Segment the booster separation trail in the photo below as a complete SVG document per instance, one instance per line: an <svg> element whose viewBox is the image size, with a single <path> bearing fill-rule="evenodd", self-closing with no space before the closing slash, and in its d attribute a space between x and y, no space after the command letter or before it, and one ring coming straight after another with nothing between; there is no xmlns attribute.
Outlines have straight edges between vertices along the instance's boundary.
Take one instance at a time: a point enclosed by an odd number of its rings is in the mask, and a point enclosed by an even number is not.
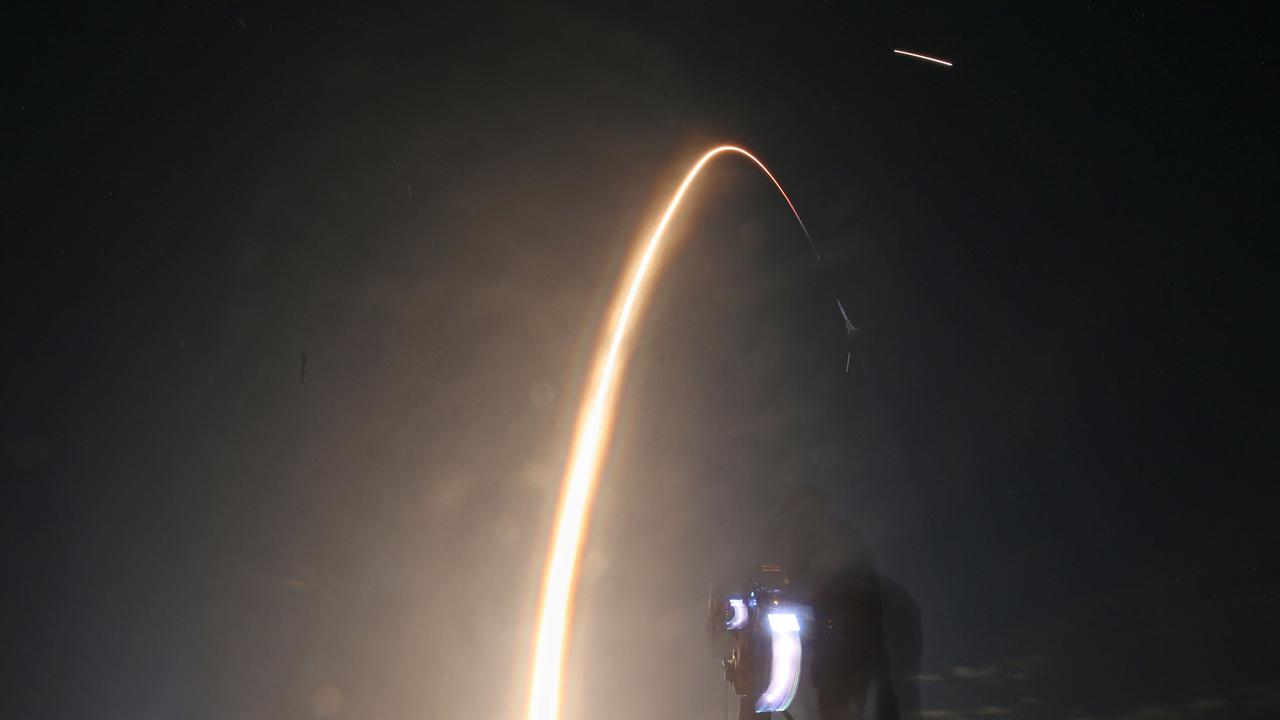
<svg viewBox="0 0 1280 720"><path fill-rule="evenodd" d="M768 168L756 157L741 147L723 144L706 152L689 170L668 203L656 227L616 291L613 308L599 342L583 402L579 410L552 533L551 545L545 568L536 623L532 672L526 720L559 720L564 661L579 562L599 474L609 443L617 390L625 361L626 341L638 311L639 301L653 281L653 266L672 219L693 182L709 161L723 154L737 154L751 161L770 179L785 200L817 256L816 248L791 200Z"/></svg>

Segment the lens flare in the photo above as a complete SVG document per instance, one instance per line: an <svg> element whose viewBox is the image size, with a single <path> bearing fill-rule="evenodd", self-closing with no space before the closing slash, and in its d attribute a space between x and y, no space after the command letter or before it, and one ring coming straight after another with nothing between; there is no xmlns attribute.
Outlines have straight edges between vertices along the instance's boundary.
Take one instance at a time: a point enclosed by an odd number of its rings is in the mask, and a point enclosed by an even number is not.
<svg viewBox="0 0 1280 720"><path fill-rule="evenodd" d="M785 711L793 700L798 689L802 660L802 647L799 622L796 615L792 613L770 613L767 617L771 633L772 653L770 679L768 686L757 700L755 708L757 714Z"/></svg>
<svg viewBox="0 0 1280 720"><path fill-rule="evenodd" d="M739 630L746 626L749 618L749 613L743 600L739 598L730 598L729 603L733 613L731 618L724 623L727 630Z"/></svg>
<svg viewBox="0 0 1280 720"><path fill-rule="evenodd" d="M668 203L652 233L619 286L605 329L598 345L589 383L579 412L552 533L551 545L546 563L537 618L526 720L559 720L563 669L579 562L599 473L607 450L614 413L615 398L625 362L626 342L646 289L652 284L654 264L672 219L693 182L708 162L722 154L737 154L750 160L772 181L794 215L816 255L816 248L790 198L768 168L746 149L724 144L705 152L689 170Z"/></svg>

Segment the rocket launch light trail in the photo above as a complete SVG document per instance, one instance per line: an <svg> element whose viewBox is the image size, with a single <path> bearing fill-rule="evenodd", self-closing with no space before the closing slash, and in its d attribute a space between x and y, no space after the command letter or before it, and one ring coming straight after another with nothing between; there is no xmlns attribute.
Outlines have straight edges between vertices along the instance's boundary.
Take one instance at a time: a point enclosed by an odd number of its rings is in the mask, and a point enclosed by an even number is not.
<svg viewBox="0 0 1280 720"><path fill-rule="evenodd" d="M652 284L654 262L665 238L668 226L690 187L707 163L721 154L739 154L754 163L770 179L786 201L817 256L817 250L792 201L769 169L746 149L723 144L706 152L689 170L668 203L655 228L618 290L605 330L597 348L592 374L579 413L562 487L541 591L535 635L532 672L526 720L559 720L565 653L579 562L599 474L609 441L617 390L625 361L626 341L645 290Z"/></svg>
<svg viewBox="0 0 1280 720"><path fill-rule="evenodd" d="M941 59L932 57L925 55L898 49L892 50L896 54L907 56L950 67L952 67L954 63Z"/></svg>

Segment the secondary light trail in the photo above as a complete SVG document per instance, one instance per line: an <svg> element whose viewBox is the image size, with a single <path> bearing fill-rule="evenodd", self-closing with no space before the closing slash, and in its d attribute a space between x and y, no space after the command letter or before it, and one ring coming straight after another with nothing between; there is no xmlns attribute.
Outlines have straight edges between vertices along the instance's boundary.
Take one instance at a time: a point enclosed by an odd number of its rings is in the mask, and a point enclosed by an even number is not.
<svg viewBox="0 0 1280 720"><path fill-rule="evenodd" d="M723 144L706 152L689 170L668 203L655 228L616 291L613 306L598 346L589 383L579 412L554 523L551 546L545 568L535 632L532 673L526 720L559 720L563 668L579 562L599 473L609 443L617 390L625 361L626 342L643 295L653 281L653 265L666 236L667 228L690 187L707 163L721 154L737 154L750 160L770 179L785 200L817 256L817 250L792 201L769 169L756 157L741 147Z"/></svg>
<svg viewBox="0 0 1280 720"><path fill-rule="evenodd" d="M953 67L953 63L945 60L904 50L896 49L892 51L896 54L907 56L934 63L949 67Z"/></svg>

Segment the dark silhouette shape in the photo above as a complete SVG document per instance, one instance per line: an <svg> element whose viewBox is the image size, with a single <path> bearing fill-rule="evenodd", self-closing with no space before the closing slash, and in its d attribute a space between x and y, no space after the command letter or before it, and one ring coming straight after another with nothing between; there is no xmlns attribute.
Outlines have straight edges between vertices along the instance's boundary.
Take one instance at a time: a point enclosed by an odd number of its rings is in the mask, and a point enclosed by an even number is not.
<svg viewBox="0 0 1280 720"><path fill-rule="evenodd" d="M923 648L923 634L920 608L912 596L899 582L881 573L879 579L882 613L882 627L889 668L888 676L897 705L898 716L906 720L917 720L920 716L920 697L918 679Z"/></svg>
<svg viewBox="0 0 1280 720"><path fill-rule="evenodd" d="M299 352L301 360L299 379L301 383L305 385L306 383L305 376L307 364L307 357L305 352Z"/></svg>
<svg viewBox="0 0 1280 720"><path fill-rule="evenodd" d="M808 653L807 672L816 695L821 720L841 720L866 717L884 720L918 716L918 693L913 682L918 670L922 640L918 607L903 586L879 575L866 540L858 530L831 514L825 497L816 486L806 485L794 492L783 505L780 518L768 527L761 540L756 562L782 565L794 592L813 607L816 628Z"/></svg>

